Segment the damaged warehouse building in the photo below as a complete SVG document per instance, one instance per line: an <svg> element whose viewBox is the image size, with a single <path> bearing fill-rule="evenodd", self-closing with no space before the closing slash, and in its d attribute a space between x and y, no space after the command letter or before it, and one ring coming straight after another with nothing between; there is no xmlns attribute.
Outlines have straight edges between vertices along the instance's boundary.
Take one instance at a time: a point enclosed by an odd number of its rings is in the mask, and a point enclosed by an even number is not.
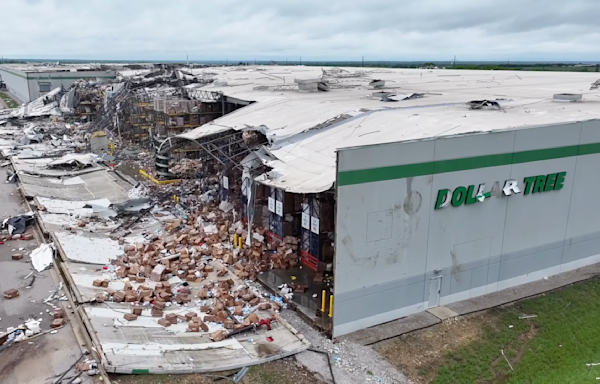
<svg viewBox="0 0 600 384"><path fill-rule="evenodd" d="M2 153L10 161L23 192L38 208L37 218L56 246L64 275L71 285L110 373L211 371L256 364L305 350L309 343L278 315L280 308L292 308L333 338L442 306L460 311L452 304L600 262L595 206L586 192L597 184L592 174L600 149L600 110L596 101L583 95L597 78L583 73L502 73L479 71L356 69L293 67L136 67L119 69L115 81L79 81L69 88L52 90L50 103L37 100L12 111L0 111L3 138ZM160 342L169 333L180 336L173 345ZM120 332L107 331L102 324L113 324ZM140 354L149 358L137 364Z"/></svg>
<svg viewBox="0 0 600 384"><path fill-rule="evenodd" d="M81 79L92 80L92 81L114 79L116 78L116 71L101 65L92 65L88 66L80 65L73 65L56 63L51 65L45 64L6 64L0 65L0 79L4 84L7 90L17 97L22 102L30 102L58 87L68 88L76 81Z"/></svg>

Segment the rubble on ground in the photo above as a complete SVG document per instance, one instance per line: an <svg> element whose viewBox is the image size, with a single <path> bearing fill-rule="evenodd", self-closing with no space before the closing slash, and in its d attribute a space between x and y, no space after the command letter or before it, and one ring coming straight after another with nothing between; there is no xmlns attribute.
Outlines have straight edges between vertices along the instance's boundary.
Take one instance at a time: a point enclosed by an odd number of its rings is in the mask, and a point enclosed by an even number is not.
<svg viewBox="0 0 600 384"><path fill-rule="evenodd" d="M123 290L107 289L95 297L97 302L109 301L131 303L131 313L124 314L123 319L132 322L145 311L158 319L158 323L165 327L182 322L188 322L190 332L208 331L209 327L205 323L222 324L226 329L235 330L257 323L261 320L253 313L258 310L270 310L277 312L285 301L270 300L270 295L266 297L244 282L255 282L257 274L275 268L287 269L298 264L297 239L288 236L279 246L266 243L266 228L255 228L250 239L245 225L241 221L233 222L233 211L225 212L214 204L207 204L184 217L167 219L163 234L147 234L145 242L126 244L127 238L112 236L123 245L124 254L111 262L106 268L108 278L94 280L93 285L99 288L108 288L111 281L120 280L124 282ZM163 310L169 306L188 307L191 311L183 315L163 314ZM292 299L291 289L284 298ZM221 339L221 335L215 333L214 339Z"/></svg>
<svg viewBox="0 0 600 384"><path fill-rule="evenodd" d="M15 327L8 327L5 333L0 333L0 351L5 348L15 343L28 340L34 337L45 334L56 334L58 329L62 328L65 325L64 310L51 302L57 299L62 301L66 301L66 297L61 294L62 285L58 289L42 302L50 307L44 312L40 312L40 316L45 316L50 318L45 320L43 317L35 318L29 318L19 325ZM19 291L14 288L4 292L5 299L15 298L19 296ZM47 330L42 330L43 324L49 324Z"/></svg>
<svg viewBox="0 0 600 384"><path fill-rule="evenodd" d="M179 176L198 176L198 172L202 167L202 163L200 160L190 159L184 158L179 162L171 167L169 170L172 174Z"/></svg>
<svg viewBox="0 0 600 384"><path fill-rule="evenodd" d="M184 71L160 70L115 83L78 80L68 90L59 89L1 116L0 150L16 172L8 177L11 182L19 181L24 196L31 199L38 209L35 215L43 231L52 234L55 244L42 244L29 255L33 266L30 285L35 281L35 273L50 268L58 250L67 269L70 262L86 263L86 268L78 264L72 271L95 269L80 281L87 294L79 300L96 330L103 326L134 327L147 335L152 344L161 344L159 335L153 339L155 331L173 334L180 332L198 333L189 336L224 345L238 341L229 338L264 326L270 331L271 321L284 322L277 313L290 304L295 292L303 292L307 287L291 284L281 286L276 295L265 293L256 276L272 269L288 269L299 265L298 238L287 236L276 242L270 241L268 228L242 220L238 196L222 199L224 170L217 170L205 159L179 159L164 169L181 180L174 182L156 171L154 142L147 139L132 139L135 135L165 135L150 129L130 126L138 112L155 110L157 102L163 102L164 114L203 114L203 108L216 100L193 99L181 84L201 85L212 82L212 74L194 76ZM277 356L309 348L303 337L286 327L265 335L264 340L247 340L253 347L241 347L253 363L264 357L261 341L277 346ZM52 333L64 325L64 318L53 313L51 320L33 319L13 329L13 342L41 333ZM95 374L108 358L105 350L98 363L90 359L80 360L77 369L80 373ZM42 302L55 310L53 302L66 300L61 287ZM68 259L63 243L72 243L80 255L91 256L83 259ZM144 170L153 183L132 183L132 171ZM6 299L23 300L25 286L4 292ZM169 129L185 129L182 117L165 119ZM110 349L113 355L125 360L128 353L114 350L130 348L130 340L124 340L122 347ZM6 223L21 232L23 216ZM186 121L185 126L206 123L209 114L195 120ZM29 256L18 250L11 256L16 262ZM255 223L265 224L267 220L260 220L266 207L254 215ZM115 130L117 119L128 129ZM242 190L231 178L232 190ZM115 248L102 247L108 240ZM174 85L178 88L165 89L164 85ZM94 318L92 311L104 312ZM244 142L253 138L245 133ZM100 318L107 319L100 323L93 323ZM99 150L101 141L107 146ZM104 136L93 136L102 131Z"/></svg>

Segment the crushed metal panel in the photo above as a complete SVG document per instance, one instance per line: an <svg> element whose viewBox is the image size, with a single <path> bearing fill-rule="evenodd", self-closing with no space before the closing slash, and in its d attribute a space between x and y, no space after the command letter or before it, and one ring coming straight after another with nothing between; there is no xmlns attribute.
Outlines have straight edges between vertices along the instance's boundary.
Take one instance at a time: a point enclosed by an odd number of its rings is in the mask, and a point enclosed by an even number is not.
<svg viewBox="0 0 600 384"><path fill-rule="evenodd" d="M28 197L38 197L57 198L65 200L76 200L85 201L106 198L115 203L127 200L127 191L123 188L105 171L98 171L69 178L61 179L46 178L27 175L19 175L19 179L22 185L24 193Z"/></svg>
<svg viewBox="0 0 600 384"><path fill-rule="evenodd" d="M37 204L43 211L51 213L62 214L81 214L90 210L93 213L98 213L102 211L102 208L108 208L111 204L110 200L103 198L87 201L70 201L40 197L35 198Z"/></svg>
<svg viewBox="0 0 600 384"><path fill-rule="evenodd" d="M134 370L144 370L149 373L164 374L171 373L214 372L240 368L260 364L290 356L306 350L311 344L279 317L277 324L270 332L261 327L257 334L249 332L215 343L208 338L208 333L173 333L170 328L135 326L139 319L129 323L125 332L121 324L127 322L122 319L123 311L117 312L117 317L98 312L98 308L86 303L85 309L100 342L102 350L106 358L104 362L107 372L129 374ZM273 342L266 341L267 337L273 337ZM151 322L159 319L148 317ZM111 323L111 327L103 326Z"/></svg>
<svg viewBox="0 0 600 384"><path fill-rule="evenodd" d="M47 164L50 167L62 165L69 165L88 166L95 165L98 160L97 156L93 154L83 154L69 153L71 154L66 154L60 158L54 159Z"/></svg>
<svg viewBox="0 0 600 384"><path fill-rule="evenodd" d="M91 214L88 216L73 216L66 214L61 214L40 212L39 216L42 222L45 232L52 232L64 230L65 227L76 228L85 232L102 233L106 233L115 230L121 225L121 221L112 220L108 220L105 222L98 222L84 219L92 216L94 212L90 209ZM81 227L83 224L86 226Z"/></svg>
<svg viewBox="0 0 600 384"><path fill-rule="evenodd" d="M113 210L109 208L111 202L107 199L100 199L89 201L71 201L52 199L37 196L34 200L39 209L38 216L45 232L63 231L64 227L79 228L84 231L97 232L105 232L110 231L116 228L121 224L121 220L111 218L117 215Z"/></svg>

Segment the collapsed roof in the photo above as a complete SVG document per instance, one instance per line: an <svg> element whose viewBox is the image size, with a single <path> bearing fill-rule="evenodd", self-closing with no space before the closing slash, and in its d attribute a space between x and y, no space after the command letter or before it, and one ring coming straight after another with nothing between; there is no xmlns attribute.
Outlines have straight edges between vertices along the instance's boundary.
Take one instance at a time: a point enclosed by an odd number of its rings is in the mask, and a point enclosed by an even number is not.
<svg viewBox="0 0 600 384"><path fill-rule="evenodd" d="M254 102L249 105L188 132L179 135L169 140L201 140L230 131L259 131L267 137L268 143L261 152L254 153L271 171L257 176L256 181L294 193L314 193L329 190L335 184L336 152L339 148L408 140L421 140L435 137L536 125L599 118L600 114L595 100L576 105L559 105L552 102L552 93L569 91L581 93L595 78L593 74L577 73L521 73L481 71L411 70L377 70L367 71L336 68L324 71L319 68L301 67L239 67L190 70L196 74L211 73L215 80L201 89L222 92L226 97ZM322 82L335 85L343 84L344 88L332 88L324 93L318 85ZM483 114L477 109L490 109L491 114ZM314 88L307 87L306 83L316 83Z"/></svg>
<svg viewBox="0 0 600 384"><path fill-rule="evenodd" d="M256 177L262 183L296 193L314 193L330 189L335 181L336 152L338 148L405 140L420 140L443 135L451 135L533 125L598 118L595 98L576 105L552 103L552 95L558 93L581 93L597 83L594 73L541 72L473 71L433 69L368 69L267 66L212 67L194 68L172 65L158 65L153 67L134 65L119 71L119 83L97 83L79 80L68 92L59 88L17 109L0 111L0 124L11 118L21 118L58 115L72 111L77 99L77 90L96 87L114 98L103 107L118 109L122 99L132 92L143 93L150 98L175 98L205 102L229 102L247 106L194 129L170 138L162 144L161 150L166 150L177 141L198 141L233 132L260 132L267 142L253 157L272 170ZM115 122L114 113L108 111L105 118L96 119L90 127L90 132L113 126Z"/></svg>

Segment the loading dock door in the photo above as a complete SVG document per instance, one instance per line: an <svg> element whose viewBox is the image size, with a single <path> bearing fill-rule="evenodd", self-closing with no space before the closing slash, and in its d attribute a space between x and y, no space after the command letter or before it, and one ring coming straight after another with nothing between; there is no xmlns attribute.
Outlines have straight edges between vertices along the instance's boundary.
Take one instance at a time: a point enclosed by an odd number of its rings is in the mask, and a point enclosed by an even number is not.
<svg viewBox="0 0 600 384"><path fill-rule="evenodd" d="M433 308L439 306L440 300L440 296L442 276L438 276L430 279L429 291L428 308Z"/></svg>

